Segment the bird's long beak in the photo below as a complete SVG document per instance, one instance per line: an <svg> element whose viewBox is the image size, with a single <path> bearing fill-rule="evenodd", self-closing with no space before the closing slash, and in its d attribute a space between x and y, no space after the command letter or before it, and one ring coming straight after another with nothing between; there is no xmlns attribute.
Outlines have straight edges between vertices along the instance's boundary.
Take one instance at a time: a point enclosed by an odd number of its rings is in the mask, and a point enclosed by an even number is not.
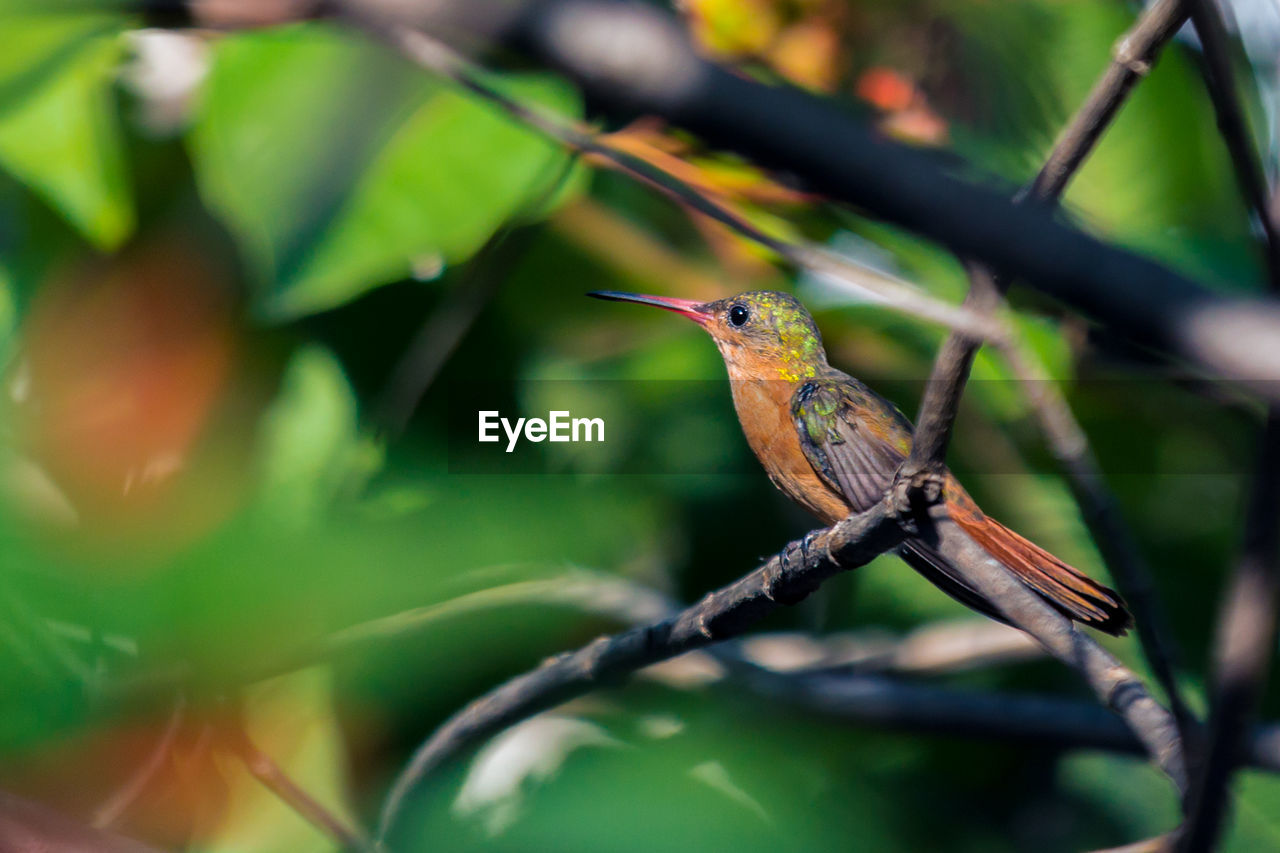
<svg viewBox="0 0 1280 853"><path fill-rule="evenodd" d="M605 300L636 303L655 306L682 315L704 326L711 318L711 314L706 309L706 304L691 300L614 291L597 291L586 294L592 297Z"/></svg>

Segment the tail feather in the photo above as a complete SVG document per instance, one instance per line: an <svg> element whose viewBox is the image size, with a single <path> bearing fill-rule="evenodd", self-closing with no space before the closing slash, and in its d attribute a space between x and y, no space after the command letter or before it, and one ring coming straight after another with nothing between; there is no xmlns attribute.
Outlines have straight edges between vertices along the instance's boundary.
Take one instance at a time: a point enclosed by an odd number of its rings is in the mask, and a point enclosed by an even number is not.
<svg viewBox="0 0 1280 853"><path fill-rule="evenodd" d="M969 501L948 502L948 509L954 521L978 544L1018 576L1021 581L1070 618L1114 636L1123 636L1132 623L1132 618L1119 594L1089 577L993 519L988 518Z"/></svg>

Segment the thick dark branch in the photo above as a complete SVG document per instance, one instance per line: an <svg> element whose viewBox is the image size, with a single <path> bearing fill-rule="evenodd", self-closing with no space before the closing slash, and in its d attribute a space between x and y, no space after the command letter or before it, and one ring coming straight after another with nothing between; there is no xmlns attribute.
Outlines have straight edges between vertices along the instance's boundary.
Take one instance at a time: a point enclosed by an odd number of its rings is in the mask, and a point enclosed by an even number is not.
<svg viewBox="0 0 1280 853"><path fill-rule="evenodd" d="M965 257L975 258L1059 298L1139 342L1177 354L1222 377L1237 379L1271 396L1280 392L1268 379L1280 378L1280 348L1270 345L1280 334L1280 302L1223 297L1160 265L1111 246L1057 221L1048 209L1017 209L996 191L952 177L931 154L885 140L844 110L792 88L763 85L698 57L677 22L650 6L594 0L525 3L516 6L477 0L416 5L385 0L346 0L344 7L384 13L394 5L393 21L415 24L447 37L463 32L500 41L566 73L585 88L596 103L620 113L655 113L761 165L791 173L814 189L941 242Z"/></svg>
<svg viewBox="0 0 1280 853"><path fill-rule="evenodd" d="M822 247L775 237L695 188L646 161L608 144L590 129L561 117L549 115L502 93L485 81L483 71L441 42L405 27L380 25L358 16L355 21L392 45L415 64L450 79L489 102L511 116L570 149L592 157L666 195L679 204L714 221L773 252L800 269L844 282L855 290L869 292L887 307L960 330L978 338L989 338L997 333L996 325L965 310L933 298L917 288L847 260Z"/></svg>
<svg viewBox="0 0 1280 853"><path fill-rule="evenodd" d="M448 720L418 749L386 798L377 837L384 840L395 824L407 794L434 768L469 745L524 718L585 693L609 681L620 679L640 668L737 635L759 619L782 606L797 603L834 574L862 566L881 553L897 546L903 536L888 498L866 513L851 517L834 526L787 545L781 553L739 581L706 596L701 602L657 623L598 640L577 651L552 658L538 668L512 680L474 702Z"/></svg>
<svg viewBox="0 0 1280 853"><path fill-rule="evenodd" d="M1215 846L1228 812L1232 775L1243 760L1243 748L1266 682L1276 635L1277 610L1280 600L1280 405L1272 404L1263 430L1254 485L1246 515L1243 553L1233 573L1219 612L1214 661L1214 678L1207 753L1192 790L1191 805L1185 830L1178 840L1179 851L1208 851ZM1280 293L1280 226L1275 205L1280 196L1269 186L1233 80L1230 42L1217 0L1192 0L1192 19L1203 48L1203 71L1220 130L1244 196L1263 228L1265 256L1272 293Z"/></svg>
<svg viewBox="0 0 1280 853"><path fill-rule="evenodd" d="M1133 537L1123 524L1084 435L1065 400L1053 388L1031 380L1023 383L1050 446L1070 479L1085 516L1120 590L1135 612L1138 637L1158 681L1166 693L1185 740L1191 737L1196 724L1177 687L1173 661L1177 658L1164 615L1156 600L1149 572ZM1044 166L1017 199L1056 204L1066 186L1106 130L1137 81L1149 71L1161 51L1188 16L1185 0L1160 0L1146 9L1133 27L1116 42L1112 61L1056 142ZM912 451L900 474L907 482L922 483L922 477L942 472L954 419L973 359L982 341L954 330L939 352L921 404ZM999 307L1008 282L980 263L969 263L970 289L964 305L985 316ZM1017 373L1027 372L1010 336L1003 336L1001 349Z"/></svg>
<svg viewBox="0 0 1280 853"><path fill-rule="evenodd" d="M1054 296L1135 341L1182 357L1216 377L1239 380L1272 399L1280 399L1280 351L1270 344L1280 336L1280 301L1224 297L1158 264L1109 245L1056 220L1051 210L1018 210L995 190L953 177L932 154L887 140L839 106L793 88L764 85L699 57L679 23L651 5L606 0L437 0L334 0L302 6L307 14L329 6L383 32L409 25L463 46L494 42L519 50L571 77L603 108L623 114L655 114L762 165L790 174L817 191L919 233ZM1132 74L1145 68L1134 51L1120 53Z"/></svg>

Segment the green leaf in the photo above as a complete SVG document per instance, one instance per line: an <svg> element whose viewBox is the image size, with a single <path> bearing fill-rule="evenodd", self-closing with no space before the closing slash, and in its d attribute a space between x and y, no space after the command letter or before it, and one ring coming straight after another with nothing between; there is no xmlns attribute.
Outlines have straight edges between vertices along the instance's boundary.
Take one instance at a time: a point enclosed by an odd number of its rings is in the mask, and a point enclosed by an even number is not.
<svg viewBox="0 0 1280 853"><path fill-rule="evenodd" d="M467 258L482 246L501 225L558 183L567 165L565 155L554 145L458 90L442 87L430 92L411 118L403 125L367 173L348 204L307 263L283 283L268 305L272 313L293 315L334 306L375 285L408 276L416 258L431 257L450 264ZM517 99L569 107L575 95L556 78L543 75L508 79L506 90Z"/></svg>
<svg viewBox="0 0 1280 853"><path fill-rule="evenodd" d="M38 193L99 248L110 249L122 243L134 228L134 209L127 178L122 142L113 97L114 73L123 51L118 31L126 18L98 15L69 17L61 16L6 17L0 29L0 166Z"/></svg>
<svg viewBox="0 0 1280 853"><path fill-rule="evenodd" d="M218 50L190 142L203 195L239 236L257 267L261 285L256 306L267 318L285 319L338 306L377 286L405 278L422 259L453 264L470 256L506 221L561 183L567 157L550 143L468 95L400 62L381 48L314 25L228 38ZM560 81L541 75L503 80L511 95L564 109L576 109L576 95Z"/></svg>
<svg viewBox="0 0 1280 853"><path fill-rule="evenodd" d="M319 346L307 346L295 353L283 378L281 394L263 421L261 509L274 522L297 528L316 521L337 494L354 479L370 472L378 461L378 450L362 440L358 432L356 399L335 357Z"/></svg>
<svg viewBox="0 0 1280 853"><path fill-rule="evenodd" d="M236 233L266 282L297 263L327 226L408 104L409 70L371 44L345 36L326 27L310 25L243 34L225 39L217 46L190 137L195 170L203 197Z"/></svg>
<svg viewBox="0 0 1280 853"><path fill-rule="evenodd" d="M1235 807L1235 819L1228 826L1224 834L1222 849L1230 851L1249 851L1275 849L1280 845L1280 781L1274 775L1250 771L1240 772L1235 783L1236 800Z"/></svg>

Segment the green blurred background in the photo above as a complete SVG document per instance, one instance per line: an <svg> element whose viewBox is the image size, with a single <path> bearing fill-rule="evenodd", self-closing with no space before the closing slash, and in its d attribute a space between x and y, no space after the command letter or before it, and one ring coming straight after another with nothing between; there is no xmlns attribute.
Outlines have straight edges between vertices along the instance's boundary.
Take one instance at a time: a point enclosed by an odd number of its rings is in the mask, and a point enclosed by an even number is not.
<svg viewBox="0 0 1280 853"><path fill-rule="evenodd" d="M761 287L793 291L813 308L833 361L912 412L943 332L827 283L791 274L755 247L622 176L571 156L471 96L332 26L311 23L237 34L140 32L141 21L119 14L45 15L10 11L0 24L0 786L87 822L139 767L173 719L179 732L156 774L112 825L166 849L315 852L336 847L254 782L220 744L242 721L256 743L320 801L367 824L412 747L468 700L548 656L618 628L654 595L691 602L814 526L757 471L734 420L716 351L697 329L668 315L583 299L585 290L620 289L710 299ZM1136 840L1174 826L1175 796L1157 773L1137 759L879 730L796 711L727 680L667 674L607 688L514 731L440 773L408 804L403 850L1078 850ZM813 0L686 0L681 11L705 51L766 79L784 79L843 100L888 134L930 148L972 177L1014 187L1029 177L1108 59L1132 12L1112 0L977 2ZM1148 559L1188 667L1187 687L1199 709L1217 594L1234 552L1258 411L1247 401L1172 377L1152 359L1027 293L1014 291L1020 332L1079 413ZM1066 194L1069 215L1087 228L1225 290L1259 290L1259 259L1189 47L1173 44ZM774 235L819 241L957 301L966 287L959 263L940 249L812 197L651 121L602 126L616 143L670 169ZM962 412L950 461L986 510L1092 574L1106 572L1019 393L999 359L981 355ZM968 613L888 556L761 626L761 630L881 637ZM525 446L506 472L467 433L477 389L511 416L538 416L561 404L608 423L603 447ZM1280 849L1280 780L1245 773L1229 850ZM1036 660L928 678L932 683L1088 696L1074 674ZM507 61L492 82L519 100L582 118L582 97L563 79ZM308 650L335 631L414 608L430 608L393 635L320 656ZM1132 638L1105 644L1145 674Z"/></svg>

